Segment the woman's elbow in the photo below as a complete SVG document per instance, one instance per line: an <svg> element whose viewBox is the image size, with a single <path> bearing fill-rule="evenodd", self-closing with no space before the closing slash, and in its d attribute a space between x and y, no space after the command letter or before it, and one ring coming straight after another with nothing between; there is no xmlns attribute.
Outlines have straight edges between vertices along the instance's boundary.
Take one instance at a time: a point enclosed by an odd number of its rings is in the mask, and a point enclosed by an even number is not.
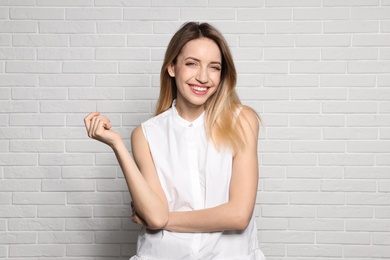
<svg viewBox="0 0 390 260"><path fill-rule="evenodd" d="M148 228L154 230L162 229L165 227L168 222L168 214L159 214L159 215L149 219L147 222L146 220Z"/></svg>
<svg viewBox="0 0 390 260"><path fill-rule="evenodd" d="M245 230L248 226L250 222L251 218L251 217L246 214L242 213L238 213L234 218L233 229L236 230L241 231Z"/></svg>

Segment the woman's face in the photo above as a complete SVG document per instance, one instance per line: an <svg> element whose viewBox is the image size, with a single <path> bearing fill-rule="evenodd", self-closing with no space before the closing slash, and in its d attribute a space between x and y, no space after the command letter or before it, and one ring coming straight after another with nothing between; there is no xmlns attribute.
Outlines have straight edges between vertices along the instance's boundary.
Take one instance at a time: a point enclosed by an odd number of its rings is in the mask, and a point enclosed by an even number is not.
<svg viewBox="0 0 390 260"><path fill-rule="evenodd" d="M173 64L167 69L170 76L175 78L177 89L177 106L183 106L196 107L203 106L209 97L216 91L221 79L222 61L221 53L218 46L214 41L207 38L201 38L192 40L185 44L177 58L176 64Z"/></svg>

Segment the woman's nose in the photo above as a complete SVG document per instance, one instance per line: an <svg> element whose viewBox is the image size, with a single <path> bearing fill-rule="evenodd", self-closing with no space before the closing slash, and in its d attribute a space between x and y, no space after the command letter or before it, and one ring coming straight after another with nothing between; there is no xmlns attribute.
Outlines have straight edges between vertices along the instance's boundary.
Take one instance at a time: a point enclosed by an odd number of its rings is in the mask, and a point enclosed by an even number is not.
<svg viewBox="0 0 390 260"><path fill-rule="evenodd" d="M208 75L207 68L200 68L197 73L196 78L197 81L201 83L207 83L208 81Z"/></svg>

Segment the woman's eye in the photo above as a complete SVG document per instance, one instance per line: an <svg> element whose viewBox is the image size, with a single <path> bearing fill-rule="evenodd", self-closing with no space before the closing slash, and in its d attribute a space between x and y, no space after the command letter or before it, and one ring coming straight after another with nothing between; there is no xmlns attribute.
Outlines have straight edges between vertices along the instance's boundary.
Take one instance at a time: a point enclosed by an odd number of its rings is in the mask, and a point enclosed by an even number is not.
<svg viewBox="0 0 390 260"><path fill-rule="evenodd" d="M189 62L185 64L188 66L194 66L197 64L193 62Z"/></svg>
<svg viewBox="0 0 390 260"><path fill-rule="evenodd" d="M212 66L212 70L213 69L217 71L221 71L221 67L217 66Z"/></svg>

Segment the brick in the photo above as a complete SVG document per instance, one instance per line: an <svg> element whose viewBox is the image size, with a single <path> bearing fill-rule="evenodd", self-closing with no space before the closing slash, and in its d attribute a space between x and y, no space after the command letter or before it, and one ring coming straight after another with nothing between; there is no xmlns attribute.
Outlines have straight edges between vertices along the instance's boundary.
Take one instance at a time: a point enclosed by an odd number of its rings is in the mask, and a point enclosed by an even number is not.
<svg viewBox="0 0 390 260"><path fill-rule="evenodd" d="M304 218L292 218L288 220L288 225L290 230L314 231L343 231L344 229L344 222L343 220L331 219L324 219Z"/></svg>
<svg viewBox="0 0 390 260"><path fill-rule="evenodd" d="M92 217L92 207L84 206L61 206L57 205L55 206L39 206L38 209L38 217L41 218L69 218L88 217Z"/></svg>
<svg viewBox="0 0 390 260"><path fill-rule="evenodd" d="M50 152L57 153L64 152L64 143L61 141L41 141L43 140L35 141L19 141L13 140L15 141L10 141L10 151L13 152Z"/></svg>
<svg viewBox="0 0 390 260"><path fill-rule="evenodd" d="M278 48L273 49L271 48L267 48L265 49L264 50L264 60L319 60L320 58L320 50L316 49L308 49L298 48L282 49Z"/></svg>
<svg viewBox="0 0 390 260"><path fill-rule="evenodd" d="M34 206L19 206L11 205L13 206L2 205L0 208L0 218L34 218L37 216L36 213L36 207Z"/></svg>
<svg viewBox="0 0 390 260"><path fill-rule="evenodd" d="M349 246L351 247L346 247L344 250L344 255L347 257L369 257L374 256L380 258L386 258L390 257L390 253L388 249L388 246Z"/></svg>
<svg viewBox="0 0 390 260"><path fill-rule="evenodd" d="M390 86L389 80L390 78L388 75L378 75L378 85L379 87L383 87Z"/></svg>
<svg viewBox="0 0 390 260"><path fill-rule="evenodd" d="M137 238L138 232L136 231L110 231L106 232L97 232L96 235L96 243L101 244L109 244L114 243L121 244L125 243L127 244L132 243L136 243L137 242Z"/></svg>
<svg viewBox="0 0 390 260"><path fill-rule="evenodd" d="M390 35L388 35L384 34L384 35L379 34L376 34L372 35L355 35L352 42L353 46L366 47L373 47L377 46L381 47L385 47L389 46L390 42Z"/></svg>
<svg viewBox="0 0 390 260"><path fill-rule="evenodd" d="M349 141L347 144L347 151L350 153L386 153L390 152L390 143L387 141L380 140L382 141Z"/></svg>
<svg viewBox="0 0 390 260"><path fill-rule="evenodd" d="M61 170L59 167L36 167L38 166L33 167L23 166L13 166L11 167L5 167L4 170L4 177L8 179L58 179L60 178Z"/></svg>
<svg viewBox="0 0 390 260"><path fill-rule="evenodd" d="M120 112L129 112L131 111L132 113L139 112L150 112L150 106L149 102L143 101L124 101L108 102L102 101L97 103L97 110L105 113Z"/></svg>
<svg viewBox="0 0 390 260"><path fill-rule="evenodd" d="M7 193L6 193L5 192L0 194L0 205L10 205L12 204L12 200L11 196L13 194L9 192ZM0 225L0 231L1 229L1 223Z"/></svg>
<svg viewBox="0 0 390 260"><path fill-rule="evenodd" d="M127 88L125 94L125 99L128 100L153 100L153 101L157 99L159 94L159 89L155 88L149 88L151 87L144 88L146 87L141 87L139 88Z"/></svg>
<svg viewBox="0 0 390 260"><path fill-rule="evenodd" d="M126 181L123 179L117 179L115 180L98 180L97 183L97 190L106 192L107 191L113 191L111 192L118 191L129 192L128 187Z"/></svg>
<svg viewBox="0 0 390 260"><path fill-rule="evenodd" d="M304 206L278 205L262 205L261 208L262 216L265 217L273 217L294 218L301 217L310 218L314 218L316 215L316 211L315 207L309 206Z"/></svg>
<svg viewBox="0 0 390 260"><path fill-rule="evenodd" d="M66 166L62 168L62 178L67 179L87 178L100 179L105 179L107 178L111 179L116 177L117 167L106 166L92 167L82 167Z"/></svg>
<svg viewBox="0 0 390 260"><path fill-rule="evenodd" d="M345 102L334 102L328 101L330 102L323 102L322 105L322 112L325 113L340 113L344 114L353 113L377 113L377 106L376 102L351 102L353 101Z"/></svg>
<svg viewBox="0 0 390 260"><path fill-rule="evenodd" d="M118 204L122 204L122 193L118 192L71 192L73 193L68 193L67 200L68 204L100 204L98 205L105 204L111 204L109 205ZM98 190L100 191L99 187Z"/></svg>
<svg viewBox="0 0 390 260"><path fill-rule="evenodd" d="M266 0L265 5L267 7L283 7L288 6L292 7L299 6L316 7L321 5L321 1L319 0Z"/></svg>
<svg viewBox="0 0 390 260"><path fill-rule="evenodd" d="M239 38L239 42L240 46L245 47L294 47L294 37L290 35L271 35L268 34L264 35L240 35Z"/></svg>
<svg viewBox="0 0 390 260"><path fill-rule="evenodd" d="M390 100L390 89L379 89L381 88L373 89L369 89L365 88L367 89L351 89L349 92L349 98L352 100Z"/></svg>
<svg viewBox="0 0 390 260"><path fill-rule="evenodd" d="M96 23L97 31L98 33L103 34L127 34L132 31L132 35L127 36L132 37L133 35L140 34L153 34L151 35L145 35L143 36L154 38L153 31L153 24L150 22L145 22L125 21L115 22L111 21L108 21L104 22L98 22ZM129 41L128 39L128 43L128 44L132 44ZM166 46L165 44L164 47Z"/></svg>
<svg viewBox="0 0 390 260"><path fill-rule="evenodd" d="M7 73L59 73L61 70L61 64L58 62L37 62L17 61L9 61L6 63L6 67L5 69Z"/></svg>
<svg viewBox="0 0 390 260"><path fill-rule="evenodd" d="M390 230L389 221L388 219L382 220L375 219L365 220L361 219L357 220L352 219L346 221L346 230L349 231L358 231L379 232L389 232Z"/></svg>
<svg viewBox="0 0 390 260"><path fill-rule="evenodd" d="M36 4L39 6L68 6L72 7L77 6L92 6L94 5L93 0L70 0L63 2L65 1L59 0L36 0L37 2Z"/></svg>
<svg viewBox="0 0 390 260"><path fill-rule="evenodd" d="M373 167L351 166L352 167L347 167L346 166L344 175L346 179L386 179L390 178L388 174L389 167L381 167L377 166Z"/></svg>
<svg viewBox="0 0 390 260"><path fill-rule="evenodd" d="M317 164L316 163L316 156L312 154L266 154L262 155L263 165L280 165L278 166L285 165L283 166L290 165L304 165L308 166Z"/></svg>
<svg viewBox="0 0 390 260"><path fill-rule="evenodd" d="M11 19L30 20L62 20L65 18L64 13L65 15L65 10L61 8L40 8L36 7L32 8L23 8L17 7L19 8L10 8L10 17Z"/></svg>
<svg viewBox="0 0 390 260"><path fill-rule="evenodd" d="M87 154L40 154L39 159L39 165L44 166L64 166L68 165L79 166L83 165L90 166L93 164L93 155Z"/></svg>
<svg viewBox="0 0 390 260"><path fill-rule="evenodd" d="M150 62L138 61L136 62L119 62L119 73L125 73L134 74L132 73L143 74L148 73L155 74L159 73L159 72L161 68L161 63L159 62Z"/></svg>
<svg viewBox="0 0 390 260"><path fill-rule="evenodd" d="M57 86L55 87L62 86L76 87L85 86L93 86L94 79L93 75L73 74L63 75L65 74L56 74L54 75L39 75L39 82L41 87L45 86L50 87Z"/></svg>
<svg viewBox="0 0 390 260"><path fill-rule="evenodd" d="M346 20L350 18L350 9L348 8L325 8L321 7L323 8L294 8L293 10L293 14L294 20Z"/></svg>
<svg viewBox="0 0 390 260"><path fill-rule="evenodd" d="M340 115L291 115L290 118L291 126L296 127L309 127L307 126L314 127L333 127L344 126L345 122L345 120L344 116Z"/></svg>
<svg viewBox="0 0 390 260"><path fill-rule="evenodd" d="M79 48L71 48L73 49L64 48L58 49L60 48L41 48L37 50L38 61L39 60L92 60L94 56L93 50L91 49Z"/></svg>
<svg viewBox="0 0 390 260"><path fill-rule="evenodd" d="M38 26L37 22L31 21L0 21L0 33L36 33L38 30Z"/></svg>
<svg viewBox="0 0 390 260"><path fill-rule="evenodd" d="M343 62L336 62L326 61L318 62L314 61L308 62L294 61L290 63L290 72L296 74L344 74L346 71L347 67L345 63Z"/></svg>
<svg viewBox="0 0 390 260"><path fill-rule="evenodd" d="M126 46L126 37L123 35L71 35L70 38L70 44L71 46L82 47L122 47Z"/></svg>
<svg viewBox="0 0 390 260"><path fill-rule="evenodd" d="M45 192L33 193L23 193L19 192L14 194L13 195L12 201L14 205L65 205L65 197L66 199L65 193L51 193Z"/></svg>
<svg viewBox="0 0 390 260"><path fill-rule="evenodd" d="M340 127L342 128L324 128L323 131L323 137L324 139L333 140L371 140L378 139L378 130L375 128L368 128L350 127L346 128Z"/></svg>
<svg viewBox="0 0 390 260"><path fill-rule="evenodd" d="M272 74L287 73L288 71L288 63L284 61L276 61L260 62L254 61L256 62L236 62L236 66L238 73L243 72L251 73Z"/></svg>
<svg viewBox="0 0 390 260"><path fill-rule="evenodd" d="M93 180L73 180L69 179L67 180L42 180L42 191L52 192L65 191L63 192L69 191L67 192L78 191L95 191L95 181Z"/></svg>
<svg viewBox="0 0 390 260"><path fill-rule="evenodd" d="M88 136L87 135L85 128L70 128L72 127L66 128L59 128L52 127L48 128L43 128L42 131L42 135L43 139L84 139Z"/></svg>
<svg viewBox="0 0 390 260"><path fill-rule="evenodd" d="M95 25L93 22L77 22L69 21L71 22L65 21L67 22L61 21L53 21L47 22L42 20L39 24L39 32L42 34L50 33L51 34L60 34L87 33L94 33L96 32Z"/></svg>
<svg viewBox="0 0 390 260"><path fill-rule="evenodd" d="M390 128L381 128L380 131L380 139L390 139ZM1 132L1 128L0 131ZM0 135L1 137L1 134Z"/></svg>
<svg viewBox="0 0 390 260"><path fill-rule="evenodd" d="M94 216L99 217L130 217L131 215L131 210L130 206L95 206L94 209Z"/></svg>
<svg viewBox="0 0 390 260"><path fill-rule="evenodd" d="M95 54L95 58L98 60L126 60L141 61L148 60L150 59L150 55L149 50L138 48L100 48L96 50Z"/></svg>
<svg viewBox="0 0 390 260"><path fill-rule="evenodd" d="M345 143L342 141L292 141L291 144L291 152L304 153L309 153L313 152L318 153L341 153L345 152Z"/></svg>
<svg viewBox="0 0 390 260"><path fill-rule="evenodd" d="M290 256L295 257L299 256L304 257L323 257L327 258L336 257L341 257L343 252L341 246L325 245L287 245L287 255Z"/></svg>
<svg viewBox="0 0 390 260"><path fill-rule="evenodd" d="M35 6L36 2L35 0L1 0L0 3L3 6Z"/></svg>
<svg viewBox="0 0 390 260"><path fill-rule="evenodd" d="M170 1L158 0L152 0L151 2L151 6L154 7L169 7L173 6L178 7L206 7L208 3L208 1L205 1L205 0L193 2L194 1L186 1L174 0ZM245 1L249 1L253 2L253 0L247 0Z"/></svg>
<svg viewBox="0 0 390 260"><path fill-rule="evenodd" d="M77 230L92 231L97 230L95 231L114 230L120 230L121 226L121 220L117 218L92 218L88 219L82 218L75 218L73 219L66 219L66 230Z"/></svg>
<svg viewBox="0 0 390 260"><path fill-rule="evenodd" d="M288 192L297 191L319 191L320 187L320 185L319 181L315 180L264 180L264 191L284 191ZM290 197L291 199L291 194Z"/></svg>
<svg viewBox="0 0 390 260"><path fill-rule="evenodd" d="M376 245L390 245L390 234L385 234L387 233L383 234L379 233L377 234L373 234L373 244Z"/></svg>
<svg viewBox="0 0 390 260"><path fill-rule="evenodd" d="M11 99L11 94L9 93L11 93L10 89L0 89L0 100L7 100Z"/></svg>
<svg viewBox="0 0 390 260"><path fill-rule="evenodd" d="M351 115L347 117L347 126L350 127L389 127L390 125L390 115L382 115L378 114L380 115Z"/></svg>
<svg viewBox="0 0 390 260"><path fill-rule="evenodd" d="M39 244L92 244L94 240L94 237L92 232L46 232L44 233L40 233L39 236L38 240Z"/></svg>
<svg viewBox="0 0 390 260"><path fill-rule="evenodd" d="M9 255L12 257L42 257L44 256L49 257L53 257L64 256L65 250L65 246L63 245L16 245L11 245L9 248Z"/></svg>
<svg viewBox="0 0 390 260"><path fill-rule="evenodd" d="M81 103L82 102L74 101L41 101L40 106L40 112L47 113L64 113L79 112L88 113L92 111L96 110L96 102L92 101L85 101Z"/></svg>
<svg viewBox="0 0 390 260"><path fill-rule="evenodd" d="M348 95L348 91L347 89L343 89L321 88L306 88L302 87L304 88L292 88L291 93L291 99L294 100L347 100Z"/></svg>
<svg viewBox="0 0 390 260"><path fill-rule="evenodd" d="M118 8L91 8L86 7L82 8L72 8L66 9L66 11L65 16L67 20L119 20L123 18L122 15L122 10Z"/></svg>
<svg viewBox="0 0 390 260"><path fill-rule="evenodd" d="M8 222L8 227L10 231L46 231L55 230L59 231L63 230L64 224L64 220L62 219L9 219Z"/></svg>
<svg viewBox="0 0 390 260"><path fill-rule="evenodd" d="M377 61L373 61L361 62L355 61L357 62L349 62L348 65L348 72L351 73L389 73L390 71L390 62L382 61L383 62Z"/></svg>
<svg viewBox="0 0 390 260"><path fill-rule="evenodd" d="M363 20L365 21L328 21L324 22L324 33L374 33L378 33L379 23L378 21L369 21Z"/></svg>
<svg viewBox="0 0 390 260"><path fill-rule="evenodd" d="M335 167L331 166L327 167L321 166L308 167L296 166L289 166L287 169L287 178L291 178L320 179L342 179L343 173L343 168L341 167Z"/></svg>
<svg viewBox="0 0 390 260"><path fill-rule="evenodd" d="M366 218L371 218L373 215L373 210L371 207L347 206L319 206L318 209L317 216L320 218L342 218L347 219L347 225L348 227L348 222L350 218L354 219L359 218L363 219Z"/></svg>
<svg viewBox="0 0 390 260"><path fill-rule="evenodd" d="M11 41L11 35L0 35L0 46L9 46L13 45L11 43L12 39Z"/></svg>
<svg viewBox="0 0 390 260"><path fill-rule="evenodd" d="M324 60L377 60L378 58L378 50L374 48L335 48L327 49L329 48L325 48L321 50L321 58Z"/></svg>
<svg viewBox="0 0 390 260"><path fill-rule="evenodd" d="M323 2L324 6L378 6L379 4L379 0L338 0L324 0Z"/></svg>
<svg viewBox="0 0 390 260"><path fill-rule="evenodd" d="M63 88L51 89L53 88L13 88L12 91L12 99L15 100L62 100L66 99L67 95L67 89Z"/></svg>
<svg viewBox="0 0 390 260"><path fill-rule="evenodd" d="M87 99L95 100L99 99L114 100L119 100L123 99L124 95L124 91L123 88L114 88L114 87L107 89L109 88L97 88L93 87L95 88L73 88L69 89L69 99L74 100L89 100Z"/></svg>
<svg viewBox="0 0 390 260"><path fill-rule="evenodd" d="M390 21L381 21L380 25L381 31L381 32L385 33L386 32L390 32Z"/></svg>
<svg viewBox="0 0 390 260"><path fill-rule="evenodd" d="M287 204L288 202L288 194L284 192L275 192L271 191L273 192L262 192L261 196L258 195L256 199L257 202L264 205L265 204Z"/></svg>
<svg viewBox="0 0 390 260"><path fill-rule="evenodd" d="M383 60L390 60L390 50L388 49L381 49L380 52L380 59Z"/></svg>
<svg viewBox="0 0 390 260"><path fill-rule="evenodd" d="M3 60L34 60L36 56L34 50L30 48L0 48L0 58Z"/></svg>
<svg viewBox="0 0 390 260"><path fill-rule="evenodd" d="M36 243L37 239L36 240L37 235L35 233L19 232L2 232L0 235L0 243L3 244L32 244Z"/></svg>
<svg viewBox="0 0 390 260"><path fill-rule="evenodd" d="M63 73L77 73L81 74L88 73L86 74L105 73L116 73L117 71L117 63L115 62L101 62L103 61L96 62L98 61L92 62L76 62L67 61L63 62Z"/></svg>
<svg viewBox="0 0 390 260"><path fill-rule="evenodd" d="M280 101L274 101L272 102L265 102L265 112L270 113L310 113L308 114L315 113L319 113L320 109L320 105L319 103L309 102L301 101L303 102L295 101L286 102Z"/></svg>
<svg viewBox="0 0 390 260"><path fill-rule="evenodd" d="M380 205L384 206L388 205L388 202L390 198L390 195L385 193L380 193L376 194L376 193L371 194L356 193L352 194L347 194L346 204L351 205L368 205L366 206ZM380 182L385 184L389 184L386 182Z"/></svg>
<svg viewBox="0 0 390 260"><path fill-rule="evenodd" d="M39 106L38 102L34 101L0 101L0 111L1 111L5 113L17 113L34 112L38 112L38 108Z"/></svg>
<svg viewBox="0 0 390 260"><path fill-rule="evenodd" d="M13 154L9 153L3 154L5 153L0 153L0 166L11 166L9 165L17 166L21 165L26 166L35 166L37 163L37 155L33 154L19 154L16 156Z"/></svg>
<svg viewBox="0 0 390 260"><path fill-rule="evenodd" d="M355 166L359 165L364 166L369 166L374 164L374 159L373 155L369 154L338 154L340 155L334 154L322 154L324 155L319 155L319 164L324 166L326 165L331 166L329 165L348 166Z"/></svg>
<svg viewBox="0 0 390 260"><path fill-rule="evenodd" d="M319 82L319 77L316 75L265 75L264 80L264 86L267 87L307 87L318 86Z"/></svg>
<svg viewBox="0 0 390 260"><path fill-rule="evenodd" d="M342 181L336 180L326 180L328 181L323 181L321 184L321 190L324 191L354 192L375 192L376 188L376 183L373 181L370 182L365 180L364 181L356 180L346 180Z"/></svg>
<svg viewBox="0 0 390 260"><path fill-rule="evenodd" d="M125 0L127 1L119 0L95 0L95 3L93 3L97 6L124 6L135 7L139 7L150 6L150 1L144 2L146 1L140 0Z"/></svg>
<svg viewBox="0 0 390 260"><path fill-rule="evenodd" d="M375 78L371 75L321 75L320 78L320 85L323 87L346 87L350 88L357 87L372 87L376 86L376 82Z"/></svg>
<svg viewBox="0 0 390 260"><path fill-rule="evenodd" d="M356 7L351 9L351 19L354 20L389 20L390 14L390 8L386 7L362 7L356 8Z"/></svg>
<svg viewBox="0 0 390 260"><path fill-rule="evenodd" d="M150 76L144 75L97 75L96 78L96 86L103 87L103 86L122 87L146 87L150 85Z"/></svg>
<svg viewBox="0 0 390 260"><path fill-rule="evenodd" d="M321 22L313 21L315 22L305 22L299 21L289 22L285 21L279 22L275 22L271 21L266 24L266 29L267 33L274 34L312 34L321 33L322 31L322 27Z"/></svg>
<svg viewBox="0 0 390 260"><path fill-rule="evenodd" d="M390 215L390 209L389 207L385 207L379 206L381 207L376 207L375 210L375 217L378 219L382 218L385 219L389 219Z"/></svg>
<svg viewBox="0 0 390 260"><path fill-rule="evenodd" d="M154 8L124 8L124 20L145 21L157 21L161 20L161 21L173 19L174 20L179 20L180 18L181 10L176 8L152 9ZM218 16L220 20L223 15L229 14L229 10L224 12L221 8L220 12L222 15ZM191 11L184 10L181 12L187 12L191 13ZM188 18L181 17L187 20L192 20ZM196 9L197 12L200 9ZM207 9L203 10L207 12ZM234 17L234 11L233 13L233 19ZM198 19L202 19L199 16ZM193 9L188 9L192 10L193 13Z"/></svg>
<svg viewBox="0 0 390 260"><path fill-rule="evenodd" d="M122 245L116 244L111 244L113 245L105 244L97 244L93 245L67 245L67 256L101 256L105 257L112 256L119 256L120 254L120 246Z"/></svg>
<svg viewBox="0 0 390 260"><path fill-rule="evenodd" d="M67 35L41 35L43 34L38 35L32 34L23 34L21 35L13 35L12 40L14 46L21 47L66 47L68 46L69 38Z"/></svg>
<svg viewBox="0 0 390 260"><path fill-rule="evenodd" d="M15 192L28 191L30 192L35 191L39 191L40 187L40 181L36 180L3 180L0 184L0 191L5 192Z"/></svg>
<svg viewBox="0 0 390 260"><path fill-rule="evenodd" d="M301 232L285 231L277 232L277 233L270 231L263 231L260 238L260 243L282 243L286 244L295 243L309 244L313 244L315 239L315 235L314 232Z"/></svg>

